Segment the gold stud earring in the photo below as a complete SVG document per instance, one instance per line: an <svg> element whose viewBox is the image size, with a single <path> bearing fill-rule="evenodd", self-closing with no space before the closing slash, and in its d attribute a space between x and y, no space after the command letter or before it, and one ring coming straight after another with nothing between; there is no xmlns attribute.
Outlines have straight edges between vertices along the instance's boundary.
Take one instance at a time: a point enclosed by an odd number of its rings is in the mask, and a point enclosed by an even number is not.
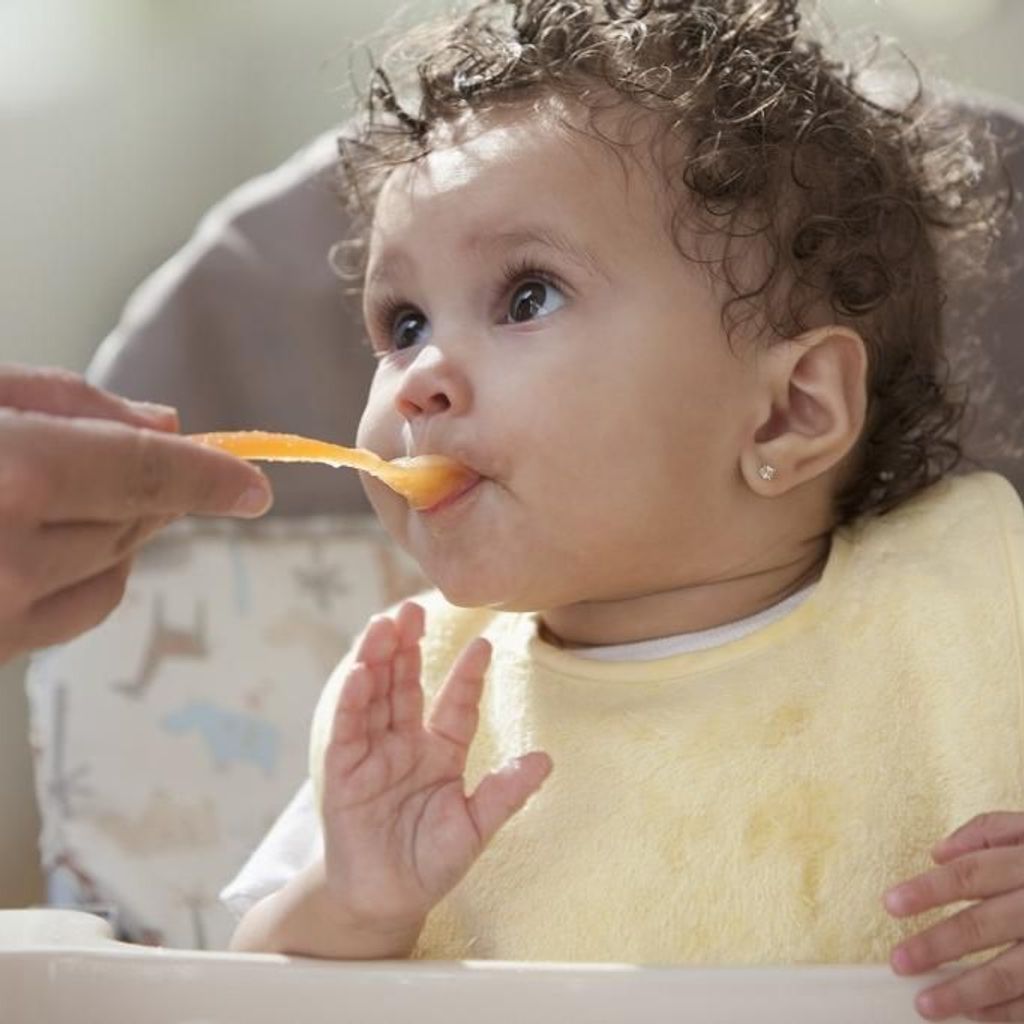
<svg viewBox="0 0 1024 1024"><path fill-rule="evenodd" d="M762 464L758 470L758 474L762 480L769 482L773 480L776 474L776 469L769 464Z"/></svg>

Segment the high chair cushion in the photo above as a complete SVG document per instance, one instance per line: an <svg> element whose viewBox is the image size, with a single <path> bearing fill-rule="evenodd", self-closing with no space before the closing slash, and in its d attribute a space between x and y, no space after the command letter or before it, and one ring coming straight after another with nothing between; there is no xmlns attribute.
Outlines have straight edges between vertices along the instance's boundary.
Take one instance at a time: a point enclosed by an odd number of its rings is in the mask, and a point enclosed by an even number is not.
<svg viewBox="0 0 1024 1024"><path fill-rule="evenodd" d="M28 679L39 801L43 823L42 854L53 905L98 907L111 913L125 938L180 947L219 948L226 944L233 922L216 898L306 775L309 720L324 680L371 614L425 585L414 564L394 549L372 518L352 516L235 525L208 521L180 525L146 548L140 556L121 607L96 631L35 658Z"/></svg>

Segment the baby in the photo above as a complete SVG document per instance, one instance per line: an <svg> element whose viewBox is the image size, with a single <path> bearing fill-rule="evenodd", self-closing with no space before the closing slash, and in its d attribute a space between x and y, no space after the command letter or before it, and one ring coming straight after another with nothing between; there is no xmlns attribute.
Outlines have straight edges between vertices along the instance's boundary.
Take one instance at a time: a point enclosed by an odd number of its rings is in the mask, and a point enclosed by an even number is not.
<svg viewBox="0 0 1024 1024"><path fill-rule="evenodd" d="M364 125L341 145L346 194L365 215L362 290L367 329L378 364L357 442L388 458L433 452L457 458L473 472L465 488L421 512L372 479L366 489L387 530L420 564L437 591L374 619L326 687L312 727L311 775L320 822L293 809L271 839L285 866L240 923L234 946L335 958L431 957L698 963L880 962L910 974L1024 938L1024 815L982 813L1024 806L1021 733L1024 517L1011 485L989 473L952 478L962 403L947 387L939 316L949 253L989 234L997 210L965 139L923 119L920 96L899 106L861 95L854 76L806 36L794 2L744 0L489 0L448 26L408 41L415 91L377 69ZM1024 1015L1024 947L1016 945L919 995L918 1010L935 1020L961 1011ZM945 920L943 906L980 900Z"/></svg>

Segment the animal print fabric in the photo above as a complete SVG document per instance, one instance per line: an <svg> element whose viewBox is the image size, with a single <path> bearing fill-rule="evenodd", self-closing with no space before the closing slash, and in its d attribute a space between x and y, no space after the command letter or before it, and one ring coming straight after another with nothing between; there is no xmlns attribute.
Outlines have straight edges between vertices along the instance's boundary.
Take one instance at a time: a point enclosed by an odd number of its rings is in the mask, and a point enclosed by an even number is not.
<svg viewBox="0 0 1024 1024"><path fill-rule="evenodd" d="M37 787L43 825L41 851L51 904L93 908L110 916L124 939L187 948L224 948L233 923L216 898L305 777L309 719L326 676L371 614L425 586L413 562L396 550L370 517L355 518L278 520L255 524L196 521L177 525L139 555L122 606L95 631L35 657L28 678Z"/></svg>

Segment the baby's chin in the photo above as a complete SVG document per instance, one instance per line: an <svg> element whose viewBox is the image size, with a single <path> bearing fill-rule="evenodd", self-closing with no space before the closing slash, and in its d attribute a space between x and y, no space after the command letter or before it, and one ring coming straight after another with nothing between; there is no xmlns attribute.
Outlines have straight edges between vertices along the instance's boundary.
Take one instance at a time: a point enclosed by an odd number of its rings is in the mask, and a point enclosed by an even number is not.
<svg viewBox="0 0 1024 1024"><path fill-rule="evenodd" d="M487 582L480 579L454 579L450 577L433 578L428 571L424 569L427 576L449 604L463 608L489 608L496 611L511 612L541 612L543 603L538 598L518 592L512 586L502 586L493 581Z"/></svg>
<svg viewBox="0 0 1024 1024"><path fill-rule="evenodd" d="M445 580L433 581L436 587L448 603L454 606L464 608L493 608L501 610L507 610L502 596L491 588L474 584L464 584Z"/></svg>
<svg viewBox="0 0 1024 1024"><path fill-rule="evenodd" d="M542 610L545 606L535 577L514 560L506 557L497 541L486 551L458 543L435 545L429 538L429 531L398 528L393 529L386 519L382 522L392 538L416 563L424 576L441 594L450 605L463 608L489 608L501 611L530 612Z"/></svg>

